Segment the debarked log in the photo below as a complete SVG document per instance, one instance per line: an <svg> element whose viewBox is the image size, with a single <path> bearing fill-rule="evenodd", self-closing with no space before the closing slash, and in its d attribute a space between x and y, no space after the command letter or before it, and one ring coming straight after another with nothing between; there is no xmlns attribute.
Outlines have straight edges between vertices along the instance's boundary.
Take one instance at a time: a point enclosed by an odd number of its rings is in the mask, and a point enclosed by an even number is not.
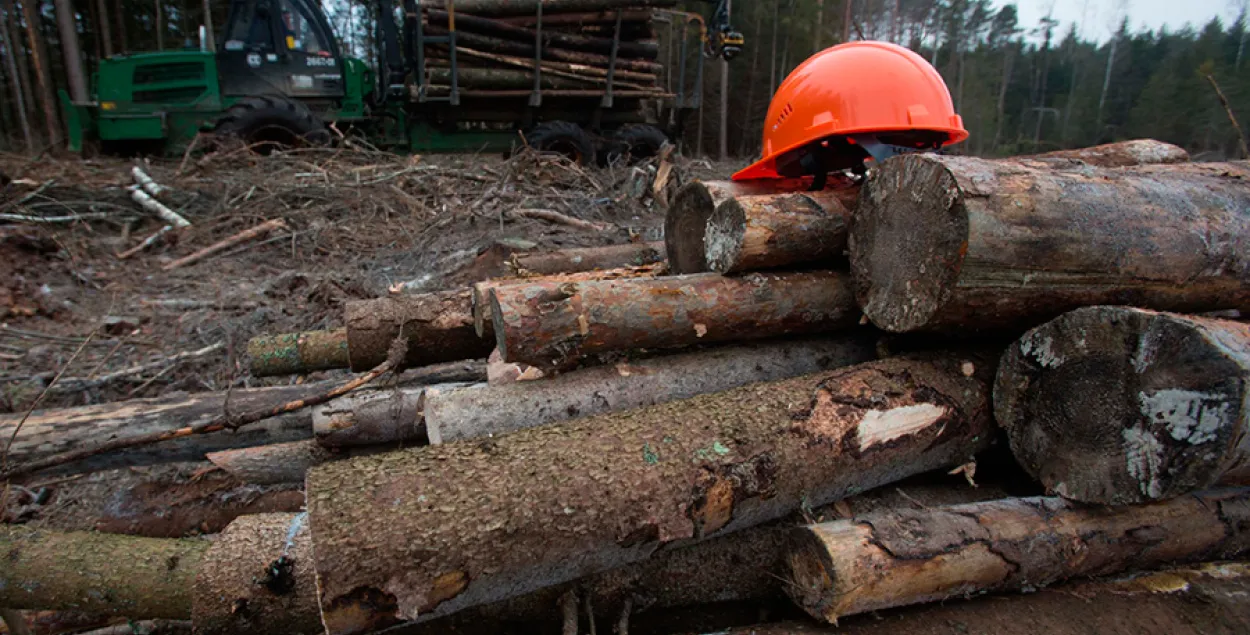
<svg viewBox="0 0 1250 635"><path fill-rule="evenodd" d="M1055 498L1022 498L920 510L897 510L796 529L788 557L791 597L812 616L832 623L847 615L988 592L1034 588L1078 576L1093 576L1149 568L1167 563L1235 557L1250 547L1250 533L1243 529L1250 520L1250 490L1240 489L1191 494L1165 502L1142 506L1088 507Z"/></svg>
<svg viewBox="0 0 1250 635"><path fill-rule="evenodd" d="M826 266L845 260L846 237L853 206L848 207L841 190L815 192L731 197L719 205L708 220L703 239L706 261L710 270L725 274L810 263Z"/></svg>
<svg viewBox="0 0 1250 635"><path fill-rule="evenodd" d="M1028 332L1005 352L995 386L995 411L1019 463L1052 493L1088 503L1129 504L1170 498L1224 482L1250 483L1250 324L1122 307L1099 306L1076 309Z"/></svg>
<svg viewBox="0 0 1250 635"><path fill-rule="evenodd" d="M487 442L467 441L323 464L310 470L307 486L323 618L328 633L357 633L407 620L430 619L476 605L498 601L644 559L661 546L687 544L771 521L806 505L822 505L860 491L938 467L964 462L989 443L993 431L987 395L992 363L957 355L894 358L787 380L758 383L692 399L524 430Z"/></svg>
<svg viewBox="0 0 1250 635"><path fill-rule="evenodd" d="M18 609L70 610L135 618L160 618L185 619L191 614L192 582L209 543L201 539L161 539L86 532L60 532L34 529L19 525L0 525L0 550L5 565L0 568L0 606Z"/></svg>
<svg viewBox="0 0 1250 635"><path fill-rule="evenodd" d="M580 248L511 254L507 262L508 271L514 275L547 275L654 265L665 260L663 243L643 243L639 242L600 247Z"/></svg>
<svg viewBox="0 0 1250 635"><path fill-rule="evenodd" d="M526 363L544 370L574 366L584 356L618 350L682 347L702 343L751 340L795 334L816 334L854 327L860 319L846 273L824 272L770 274L754 273L734 279L714 274L697 274L656 278L519 285L495 288L491 295L496 345L504 361Z"/></svg>
<svg viewBox="0 0 1250 635"><path fill-rule="evenodd" d="M1060 168L1039 161L982 159L932 155L913 155L887 160L862 192L848 240L857 296L868 318L880 328L895 332L1029 328L1076 307L1097 304L1121 304L1176 311L1199 311L1250 308L1250 164L1245 162L1148 165L1124 168Z"/></svg>
<svg viewBox="0 0 1250 635"><path fill-rule="evenodd" d="M874 358L873 339L863 335L847 336L771 341L709 349L701 351L639 359L577 370L549 379L490 386L435 388L425 392L423 414L430 443L439 444L464 439L496 436L557 421L658 404L725 390L755 382L776 380L860 363Z"/></svg>
<svg viewBox="0 0 1250 635"><path fill-rule="evenodd" d="M414 294L348 302L346 306L346 326L351 369L358 372L366 371L385 361L392 342L400 336L408 341L406 364L413 367L458 360L485 359L494 347L491 340L478 337L474 330L470 289Z"/></svg>
<svg viewBox="0 0 1250 635"><path fill-rule="evenodd" d="M491 290L497 287L515 284L531 284L541 282L564 282L632 278L649 278L662 274L666 268L661 264L623 267L610 269L598 269L568 273L554 274L528 278L500 278L475 283L472 287L472 309L475 332L481 337L493 337L493 317L489 295Z"/></svg>

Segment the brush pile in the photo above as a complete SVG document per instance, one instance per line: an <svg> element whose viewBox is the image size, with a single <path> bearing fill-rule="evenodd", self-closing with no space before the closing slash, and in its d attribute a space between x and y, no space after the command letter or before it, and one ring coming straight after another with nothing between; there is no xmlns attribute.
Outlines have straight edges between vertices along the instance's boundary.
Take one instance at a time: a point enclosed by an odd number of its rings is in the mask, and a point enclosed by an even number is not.
<svg viewBox="0 0 1250 635"><path fill-rule="evenodd" d="M807 626L764 625L761 632L819 632L854 615L987 593L1006 593L1002 608L1049 601L1013 594L1069 580L1244 558L1250 546L1250 460L1243 440L1250 432L1250 326L1238 319L1250 306L1250 163L1190 163L1182 150L1156 142L1141 141L1066 153L994 160L932 155L900 156L833 190L807 193L803 184L692 181L679 190L667 210L665 242L550 252L503 246L481 252L461 285L423 293L401 286L383 297L345 302L340 327L257 337L247 348L253 375L347 369L359 374L347 381L33 413L16 435L7 475L16 484L60 474L205 457L236 480L260 488L304 487L304 508L240 516L209 539L143 537L5 527L0 543L10 565L0 572L0 606L187 621L196 633L368 633L404 624L406 632L562 632L674 633L751 624L767 606L777 619L807 615ZM1239 564L1222 579L1203 567L1169 574L1201 586L1216 578L1247 586ZM1215 603L1226 625L1248 623L1233 603ZM1111 602L1128 625L1152 618ZM1115 596L1118 583L1103 580L1088 593ZM968 604L1002 623L1004 609ZM0 419L0 433L13 434L15 419Z"/></svg>

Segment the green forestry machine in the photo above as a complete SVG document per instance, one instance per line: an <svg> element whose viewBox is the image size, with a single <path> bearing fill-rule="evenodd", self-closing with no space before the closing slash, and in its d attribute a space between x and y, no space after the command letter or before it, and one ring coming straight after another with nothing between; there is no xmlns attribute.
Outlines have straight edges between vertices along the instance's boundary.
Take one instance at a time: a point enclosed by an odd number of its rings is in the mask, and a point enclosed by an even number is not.
<svg viewBox="0 0 1250 635"><path fill-rule="evenodd" d="M376 0L377 29L374 63L345 55L318 0L232 0L226 24L211 46L203 26L198 49L118 55L102 60L92 79L94 93L88 103L74 103L62 92L70 149L79 153L88 142L106 152L182 153L198 138L234 137L256 148L329 144L357 134L373 146L397 152L511 151L521 143L588 163L618 156L640 158L653 155L699 106L704 58L731 59L741 49L742 37L730 28L723 0L698 0L719 3L710 26L698 14L672 10L676 0L562 0L559 5L576 5L582 13L555 12L554 0L460 0L464 10L447 0L404 0L398 14L391 0ZM670 52L660 56L651 23L668 23Z"/></svg>

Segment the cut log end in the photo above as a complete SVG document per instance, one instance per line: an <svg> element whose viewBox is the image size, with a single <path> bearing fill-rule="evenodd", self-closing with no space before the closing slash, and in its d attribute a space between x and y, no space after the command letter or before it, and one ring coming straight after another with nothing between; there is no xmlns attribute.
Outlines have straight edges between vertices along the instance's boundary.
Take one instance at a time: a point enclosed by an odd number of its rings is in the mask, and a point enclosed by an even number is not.
<svg viewBox="0 0 1250 635"><path fill-rule="evenodd" d="M709 270L721 273L729 273L737 269L736 265L741 261L747 223L746 214L738 201L730 199L719 206L706 222L706 234L704 238L704 246L706 263Z"/></svg>
<svg viewBox="0 0 1250 635"><path fill-rule="evenodd" d="M706 225L716 206L711 193L705 183L695 182L685 185L675 194L665 218L665 248L671 272L678 274L698 273L708 271L703 240Z"/></svg>
<svg viewBox="0 0 1250 635"><path fill-rule="evenodd" d="M883 167L877 179L867 184L860 202L862 210L852 225L849 242L857 295L869 319L878 327L891 332L906 332L924 327L943 304L945 294L957 277L967 244L968 222L961 191L956 180L942 164L922 156L908 156L890 162ZM908 234L905 240L898 239L900 231Z"/></svg>
<svg viewBox="0 0 1250 635"><path fill-rule="evenodd" d="M1244 460L1245 451L1237 447L1247 425L1247 387L1250 383L1250 325L1119 307L1092 307L1073 311L1029 332L1005 353L996 386L996 415L1008 433L1017 460L1052 492L1079 501L1109 504L1129 504L1166 499L1216 484L1221 476Z"/></svg>

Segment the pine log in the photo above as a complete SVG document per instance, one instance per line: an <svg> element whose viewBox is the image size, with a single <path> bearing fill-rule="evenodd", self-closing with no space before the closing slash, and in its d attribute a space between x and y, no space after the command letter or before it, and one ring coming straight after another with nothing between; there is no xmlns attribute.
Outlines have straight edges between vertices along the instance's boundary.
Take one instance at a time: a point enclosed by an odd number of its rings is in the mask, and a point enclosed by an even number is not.
<svg viewBox="0 0 1250 635"><path fill-rule="evenodd" d="M406 620L430 619L472 606L498 601L644 559L663 546L676 547L771 521L807 505L819 505L914 474L965 461L990 442L992 426L987 395L993 364L952 354L934 357L896 358L780 381L759 383L676 402L523 430L485 443L473 441L433 446L323 464L309 471L307 487L323 619L329 634L356 633Z"/></svg>
<svg viewBox="0 0 1250 635"><path fill-rule="evenodd" d="M466 61L458 64L458 68L465 69L468 63L501 65L530 72L534 65L533 57L512 56L475 50L467 47L457 46L457 57ZM544 59L540 65L545 74L553 74L580 79L603 79L607 77L608 69L603 67L548 60ZM651 72L638 72L625 69L618 69L613 72L614 80L622 80L626 82L643 83L653 86L658 86L658 74ZM434 68L449 68L450 60L444 51L432 50L426 60Z"/></svg>
<svg viewBox="0 0 1250 635"><path fill-rule="evenodd" d="M1250 324L1156 312L1129 307L1098 307L1078 308L1028 332L1005 352L995 388L995 410L1020 464L1052 493L1089 503L1130 504L1170 498L1227 481L1250 482Z"/></svg>
<svg viewBox="0 0 1250 635"><path fill-rule="evenodd" d="M437 444L460 440L495 436L567 419L648 406L725 390L755 382L777 380L860 363L874 358L872 339L862 335L766 342L644 359L582 369L547 380L502 385L427 390L424 401L424 419L430 443Z"/></svg>
<svg viewBox="0 0 1250 635"><path fill-rule="evenodd" d="M1109 169L1082 167L1063 170L1043 162L913 154L883 163L877 176L866 184L848 239L858 298L871 322L892 332L1030 328L1075 307L1097 304L1124 304L1179 312L1250 308L1250 162L1188 163Z"/></svg>
<svg viewBox="0 0 1250 635"><path fill-rule="evenodd" d="M813 334L854 327L860 318L846 274L834 272L772 274L753 273L737 279L711 274L661 277L649 280L618 280L518 285L494 288L491 298L496 343L503 360L524 362L543 370L569 368L585 356L617 350L682 347L695 344L758 339L794 334Z"/></svg>
<svg viewBox="0 0 1250 635"><path fill-rule="evenodd" d="M635 278L652 278L663 273L665 269L661 263L634 267L624 267L612 269L583 271L526 278L521 279L509 278L494 279L476 283L472 286L472 309L475 332L480 337L484 338L493 336L493 313L491 309L490 292L497 287L518 284L530 284L540 282L565 282Z"/></svg>
<svg viewBox="0 0 1250 635"><path fill-rule="evenodd" d="M538 37L536 30L486 18L460 13L458 8L455 22L458 35L462 32L473 32L494 37L517 41L532 45ZM576 33L567 33L544 28L542 39L545 46L610 55L613 48L613 38L592 37ZM658 55L659 45L654 42L643 42L621 39L617 44L617 54L622 57L655 60ZM448 15L446 11L431 9L426 12L430 23L445 28L448 23Z"/></svg>
<svg viewBox="0 0 1250 635"><path fill-rule="evenodd" d="M550 14L594 12L612 9L627 10L635 10L647 7L671 7L676 5L676 0L457 0L454 4L455 12L484 16L505 16L535 14L541 2L544 17ZM430 8L445 9L447 5L446 0L433 0L426 6Z"/></svg>
<svg viewBox="0 0 1250 635"><path fill-rule="evenodd" d="M1070 578L1145 569L1168 563L1235 557L1250 547L1250 532L1243 531L1250 518L1250 489L1197 493L1150 505L1110 508L1087 507L1061 499L1037 497L968 504L924 510L897 510L796 529L788 559L790 596L812 616L835 624L842 616L981 593L1035 588Z"/></svg>
<svg viewBox="0 0 1250 635"><path fill-rule="evenodd" d="M0 606L18 609L70 610L129 617L185 619L191 614L192 582L209 543L198 539L159 539L84 532L59 532L33 529L18 525L0 525L0 554L4 554L4 566L0 568Z"/></svg>
<svg viewBox="0 0 1250 635"><path fill-rule="evenodd" d="M1056 160L1078 162L1097 167L1124 167L1151 164L1186 163L1191 159L1187 151L1175 145L1150 139L1138 139L1078 149L1054 151L1020 158L1025 158L1044 161Z"/></svg>
<svg viewBox="0 0 1250 635"><path fill-rule="evenodd" d="M486 88L521 89L532 88L534 80L533 72L527 70L500 68L475 68L460 66L457 70L457 85L462 88ZM540 82L544 89L575 89L606 85L602 79L595 77L571 77L572 73L557 75L545 71ZM448 86L451 82L451 73L449 68L433 67L427 70L426 84Z"/></svg>
<svg viewBox="0 0 1250 635"><path fill-rule="evenodd" d="M777 622L717 631L714 635L956 635L1022 632L1045 634L1084 633L1102 635L1240 635L1250 631L1250 604L1244 600L1250 593L1250 563L1242 562L1207 563L1189 568L1172 567L1157 571L1070 582L1025 593L982 596L967 601L925 605L844 618L835 626L801 622Z"/></svg>
<svg viewBox="0 0 1250 635"><path fill-rule="evenodd" d="M401 336L408 340L407 364L413 367L458 360L485 359L494 347L490 339L479 338L474 330L472 314L472 297L469 289L400 296L348 302L345 309L350 363L353 371L364 372L385 361L392 341Z"/></svg>
<svg viewBox="0 0 1250 635"><path fill-rule="evenodd" d="M11 464L27 463L85 446L92 446L123 435L133 436L194 426L218 418L228 405L230 412L239 413L271 407L324 393L340 383L327 381L299 385L235 390L228 393L173 394L169 396L71 408L36 411L25 421L13 444L9 459ZM127 449L91 457L48 473L79 472L121 467L203 459L207 452L311 438L311 416L305 409L274 417L228 434L192 435L152 445ZM0 437L7 442L23 416L19 414L0 417Z"/></svg>
<svg viewBox="0 0 1250 635"><path fill-rule="evenodd" d="M206 455L209 461L244 483L262 484L296 483L302 482L308 469L312 466L337 458L339 454L320 445L312 439L216 452Z"/></svg>
<svg viewBox="0 0 1250 635"><path fill-rule="evenodd" d="M347 395L313 409L312 418L314 434L318 443L326 447L347 447L396 442L405 442L413 445L424 444L426 440L425 422L421 410L422 397L428 387L412 387L359 392Z"/></svg>
<svg viewBox="0 0 1250 635"><path fill-rule="evenodd" d="M619 14L623 30L628 23L633 28L650 30L654 14L651 9L626 9L607 10L573 13L543 14L542 19L544 26L576 26L579 31L597 27L613 27ZM530 27L537 23L537 15L498 16L495 20L507 24Z"/></svg>
<svg viewBox="0 0 1250 635"><path fill-rule="evenodd" d="M457 30L456 37L457 47L463 46L475 50L506 55L532 58L535 52L534 41L520 42ZM611 60L609 56L596 53L568 50L545 44L541 47L543 59L604 68L609 68ZM616 68L637 72L657 75L663 70L661 65L655 62L637 59L617 58ZM447 29L431 25L424 29L427 34L433 36L448 36ZM436 45L442 47L446 45Z"/></svg>
<svg viewBox="0 0 1250 635"><path fill-rule="evenodd" d="M311 538L306 513L292 514L264 514L240 518L228 526L205 553L203 563L194 579L191 613L196 635L230 635L241 633L260 635L319 635L323 632L317 602Z"/></svg>
<svg viewBox="0 0 1250 635"><path fill-rule="evenodd" d="M665 257L663 243L630 243L601 247L568 249L540 252L518 253L512 254L507 261L507 269L515 275L548 275L599 270L608 270L626 267L640 267L662 263Z"/></svg>
<svg viewBox="0 0 1250 635"><path fill-rule="evenodd" d="M853 206L845 205L847 190L828 190L818 192L732 197L720 204L708 219L703 239L706 261L710 270L725 274L810 263L818 263L825 266L845 260L846 234Z"/></svg>
<svg viewBox="0 0 1250 635"><path fill-rule="evenodd" d="M349 363L347 335L345 328L326 331L312 331L255 337L248 342L248 354L250 361L250 373L257 377L303 373L326 369L347 368Z"/></svg>
<svg viewBox="0 0 1250 635"><path fill-rule="evenodd" d="M801 180L789 179L785 180L727 181L692 181L679 189L666 210L664 230L665 234L665 249L671 272L678 274L690 274L710 271L706 258L704 238L709 219L720 204L736 196L782 194L806 190L807 186ZM844 201L853 201L858 192L858 188L852 188Z"/></svg>

